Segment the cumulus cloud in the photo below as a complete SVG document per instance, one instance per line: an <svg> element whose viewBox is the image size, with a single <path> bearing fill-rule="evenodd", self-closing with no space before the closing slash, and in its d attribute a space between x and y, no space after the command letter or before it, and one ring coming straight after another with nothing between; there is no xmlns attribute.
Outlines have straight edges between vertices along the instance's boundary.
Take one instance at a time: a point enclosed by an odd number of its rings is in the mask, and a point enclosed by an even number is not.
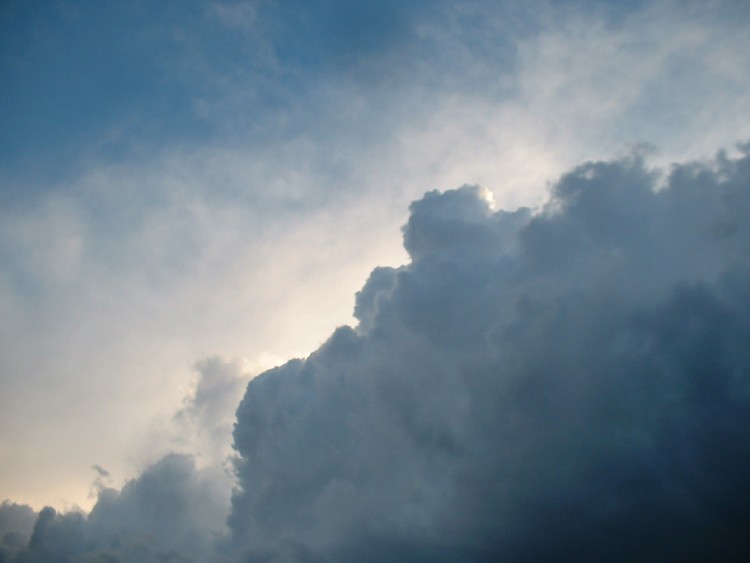
<svg viewBox="0 0 750 563"><path fill-rule="evenodd" d="M38 515L27 545L18 551L11 561L34 562L109 561L155 562L160 561L206 561L215 559L214 544L223 531L223 522L226 514L225 493L210 469L198 470L190 456L173 454L165 457L144 471L138 478L128 482L120 491L105 489L100 492L97 503L89 515L79 512L58 513L51 507L44 508Z"/></svg>
<svg viewBox="0 0 750 563"><path fill-rule="evenodd" d="M431 192L413 204L403 239L412 261L401 268L377 268L356 298L357 328L341 327L307 360L295 360L253 379L238 409L234 435L239 483L229 520L233 544L244 560L631 560L738 559L750 549L743 532L750 524L746 470L750 457L750 291L750 152L745 145L739 157L675 165L664 179L648 167L639 151L614 161L585 163L560 178L542 210L493 211L482 187L469 186L443 193Z"/></svg>
<svg viewBox="0 0 750 563"><path fill-rule="evenodd" d="M721 152L714 160L674 165L667 175L648 167L642 150L612 161L585 163L561 177L542 209L495 210L489 190L478 185L428 194L412 204L402 237L411 262L399 268L377 267L355 299L356 327L341 327L309 358L294 360L251 379L237 410L234 431L236 489L230 502L227 475L217 464L200 466L190 454L168 454L118 491L107 486L108 471L97 465L98 501L90 514L43 509L40 513L5 502L0 509L3 561L338 561L741 560L750 550L744 532L750 525L746 471L750 458L750 225L750 143L735 158ZM193 446L228 433L226 411L248 378L242 362L210 357L196 364L196 381L175 420L192 430Z"/></svg>
<svg viewBox="0 0 750 563"><path fill-rule="evenodd" d="M95 561L210 561L218 557L222 537L226 535L226 517L229 510L233 476L227 464L231 449L233 413L254 366L240 359L224 360L216 355L197 361L194 367L195 374L181 408L174 416L169 431L174 449L191 453L170 453L152 464L118 490L113 487L110 472L97 463L92 466L95 476L90 491L97 502L88 515L79 509L61 513L47 506L37 514L30 507L4 502L0 509L0 561L46 562Z"/></svg>
<svg viewBox="0 0 750 563"><path fill-rule="evenodd" d="M0 505L0 562L12 561L16 553L26 545L31 535L37 515L30 507L18 504L5 500Z"/></svg>

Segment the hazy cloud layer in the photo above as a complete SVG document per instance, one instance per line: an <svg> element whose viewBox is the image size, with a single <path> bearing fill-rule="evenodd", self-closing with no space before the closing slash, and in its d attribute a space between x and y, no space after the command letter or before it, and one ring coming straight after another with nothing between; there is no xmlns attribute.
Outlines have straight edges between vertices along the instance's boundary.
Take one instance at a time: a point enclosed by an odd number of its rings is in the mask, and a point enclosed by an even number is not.
<svg viewBox="0 0 750 563"><path fill-rule="evenodd" d="M618 161L585 163L561 178L541 213L492 211L485 189L471 186L443 193L431 192L413 204L403 237L412 262L398 269L377 268L357 298L358 328L343 327L306 360L296 360L253 379L238 410L234 438L241 459L236 463L240 485L229 521L235 546L250 560L609 560L735 560L750 550L744 531L750 526L750 490L746 476L750 455L750 226L750 154L733 159L721 154L712 162L676 165L662 181L637 152Z"/></svg>

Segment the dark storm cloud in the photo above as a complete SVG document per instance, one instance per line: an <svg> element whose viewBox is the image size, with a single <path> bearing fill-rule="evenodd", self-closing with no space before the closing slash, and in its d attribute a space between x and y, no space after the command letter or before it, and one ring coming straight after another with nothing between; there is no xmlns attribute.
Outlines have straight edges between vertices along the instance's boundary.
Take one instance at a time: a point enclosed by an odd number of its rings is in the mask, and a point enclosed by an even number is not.
<svg viewBox="0 0 750 563"><path fill-rule="evenodd" d="M740 157L674 166L660 190L658 177L637 153L616 161L586 163L561 178L543 211L492 212L480 187L466 187L441 194L433 191L414 204L403 236L412 263L397 269L377 268L356 299L357 329L343 327L305 361L296 360L253 379L237 412L235 431L240 486L229 521L236 547L250 560L686 560L737 560L750 551L744 532L750 525L750 378L750 157L746 148Z"/></svg>

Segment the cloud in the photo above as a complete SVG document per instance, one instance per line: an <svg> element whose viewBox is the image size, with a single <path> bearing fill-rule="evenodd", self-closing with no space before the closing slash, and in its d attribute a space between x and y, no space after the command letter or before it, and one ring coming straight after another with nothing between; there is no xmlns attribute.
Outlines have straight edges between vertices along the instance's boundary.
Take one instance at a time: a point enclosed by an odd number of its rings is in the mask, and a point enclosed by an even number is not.
<svg viewBox="0 0 750 563"><path fill-rule="evenodd" d="M29 543L11 561L35 562L72 561L206 561L215 559L214 544L223 531L226 512L225 491L217 486L218 481L211 470L197 470L190 456L173 454L165 457L147 469L136 479L130 481L119 491L108 489L100 491L97 503L89 515L78 512L58 513L48 506L38 514Z"/></svg>
<svg viewBox="0 0 750 563"><path fill-rule="evenodd" d="M183 407L174 416L176 440L184 443L184 450L203 456L203 465L221 466L231 453L232 430L234 419L234 410L240 399L250 377L247 364L239 359L227 361L217 356L212 356L201 360L195 364L196 377L187 397L183 400Z"/></svg>
<svg viewBox="0 0 750 563"><path fill-rule="evenodd" d="M0 110L6 123L0 167L0 449L4 450L2 482L8 495L39 509L45 504L88 507L89 469L94 461L111 472L114 487L172 449L195 452L198 468L212 457L208 433L198 421L178 445L167 431L156 439L153 420L169 418L182 405L185 368L206 354L291 357L312 351L337 324L350 322L351 298L373 264L402 264L397 235L408 203L426 190L469 182L492 186L502 209L542 202L545 182L585 158L602 158L644 138L663 148L662 162L691 158L750 134L749 113L748 9L736 2L652 2L623 8L594 0L574 4L468 1L404 2L380 1L357 7L328 2L202 2L196 11L170 1L156 8L115 3L91 8L60 2L47 6L11 1L0 9L5 47L0 55ZM482 224L442 226L435 220L437 197L414 212L415 230L427 229L408 243L415 256L435 252L430 229L461 237L479 236ZM381 327L380 312L400 273L386 267L361 295L359 332ZM542 273L545 260L570 258L559 248L544 255L547 233L530 229L528 245L537 245L537 267ZM423 326L440 319L429 315L430 300L409 302L403 289L395 295ZM512 234L529 220L530 212L506 216L507 252L517 245ZM726 258L719 255L690 266L685 278L697 279ZM679 268L693 258L685 251L655 255ZM645 262L649 274L622 289L638 293L660 270ZM466 314L492 314L476 304Z"/></svg>
<svg viewBox="0 0 750 563"><path fill-rule="evenodd" d="M274 174L281 161L263 166L251 159L237 168L241 155L214 157L198 163L175 157L162 168L115 167L94 171L66 193L40 199L39 205L10 206L0 211L0 254L3 260L0 275L0 366L3 407L0 411L0 439L11 455L3 471L7 494L41 509L46 503L59 507L63 499L90 509L88 469L95 461L112 473L115 484L165 454L170 445L152 440L153 419L171 416L182 405L186 368L205 352L230 357L241 355L253 363L270 356L285 359L312 351L335 326L351 318L351 301L338 295L352 295L374 263L389 263L390 246L365 226L378 225L382 213L363 212L356 225L329 227L329 213L295 193L293 205L286 205L284 192L301 190L299 169L287 177ZM148 186L149 196L130 189L135 186ZM334 208L351 213L352 208L342 203ZM276 363L254 366L255 373ZM37 417L26 417L30 411L45 413ZM229 190L220 195L213 185ZM54 480L47 474L54 464ZM309 313L303 321L298 311ZM18 428L14 421L27 420Z"/></svg>
<svg viewBox="0 0 750 563"><path fill-rule="evenodd" d="M491 193L481 185L428 194L412 204L402 237L411 261L400 268L377 267L355 298L356 327L341 326L309 358L294 360L251 379L237 410L234 431L236 489L230 500L231 479L223 467L228 405L234 404L248 376L247 363L211 356L195 364L196 380L175 419L187 445L205 458L177 453L166 455L118 490L108 486L109 471L95 464L98 501L90 513L32 509L6 502L0 507L1 561L190 561L347 560L471 561L742 559L749 549L744 532L748 525L746 465L750 460L750 355L746 344L750 337L750 226L750 144L739 146L740 156L674 165L667 175L648 167L642 150L612 161L586 162L561 177L542 209L495 210Z"/></svg>
<svg viewBox="0 0 750 563"><path fill-rule="evenodd" d="M0 562L13 561L16 554L20 550L28 543L37 517L37 513L27 506L14 503L4 500L0 506Z"/></svg>
<svg viewBox="0 0 750 563"><path fill-rule="evenodd" d="M750 337L750 227L750 152L745 145L739 157L674 165L665 179L648 167L639 151L614 161L585 163L561 177L542 210L493 211L482 187L469 186L443 193L431 192L413 204L403 239L412 261L401 268L377 268L356 298L357 328L341 327L307 360L295 360L252 379L238 410L234 435L239 483L229 519L233 544L247 560L552 560L631 560L738 559L750 549L743 531L750 525L746 468L750 458L750 354L746 348Z"/></svg>
<svg viewBox="0 0 750 563"><path fill-rule="evenodd" d="M176 449L191 453L170 453L148 466L119 490L113 487L110 472L98 464L91 466L96 475L90 490L97 501L88 515L78 508L61 513L47 506L37 514L31 507L4 502L0 510L0 535L3 541L0 561L46 562L53 561L209 561L218 557L221 539L227 532L225 521L230 507L230 497L234 479L228 464L234 410L249 379L250 363L236 359L227 361L214 355L196 362L194 380L167 433Z"/></svg>
<svg viewBox="0 0 750 563"><path fill-rule="evenodd" d="M533 4L475 1L385 2L355 7L333 2L203 2L197 11L169 1L156 8L111 2L91 7L9 2L1 18L7 45L0 69L6 152L0 172L0 394L6 398L0 410L0 441L10 458L2 476L10 495L39 509L46 503L87 503L88 469L94 461L109 469L115 483L165 453L163 446L142 451L155 418L171 415L180 405L185 368L202 355L290 357L310 353L337 324L350 322L350 299L373 265L403 263L397 234L408 204L426 190L469 182L493 186L501 208L541 203L546 181L586 158L604 158L644 138L663 148L665 161L691 158L750 135L745 115L750 115L747 11L733 2L657 2L623 9L596 2ZM346 25L365 21L382 35L346 36ZM365 12L382 8L382 18L375 22Z"/></svg>

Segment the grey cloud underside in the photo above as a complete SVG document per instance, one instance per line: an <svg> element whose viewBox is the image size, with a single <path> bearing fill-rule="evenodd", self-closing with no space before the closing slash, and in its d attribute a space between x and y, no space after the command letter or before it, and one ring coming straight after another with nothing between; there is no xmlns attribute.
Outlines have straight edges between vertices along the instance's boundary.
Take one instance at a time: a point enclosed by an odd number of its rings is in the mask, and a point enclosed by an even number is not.
<svg viewBox="0 0 750 563"><path fill-rule="evenodd" d="M402 268L377 268L356 299L357 328L342 327L309 359L292 361L251 381L238 411L233 440L240 456L236 466L240 484L229 520L234 545L244 560L686 560L738 560L750 552L744 530L750 529L750 346L750 158L746 147L740 157L674 166L661 190L658 177L637 153L613 162L585 163L560 179L543 211L492 212L478 187L429 194L413 204L403 237L412 262Z"/></svg>

